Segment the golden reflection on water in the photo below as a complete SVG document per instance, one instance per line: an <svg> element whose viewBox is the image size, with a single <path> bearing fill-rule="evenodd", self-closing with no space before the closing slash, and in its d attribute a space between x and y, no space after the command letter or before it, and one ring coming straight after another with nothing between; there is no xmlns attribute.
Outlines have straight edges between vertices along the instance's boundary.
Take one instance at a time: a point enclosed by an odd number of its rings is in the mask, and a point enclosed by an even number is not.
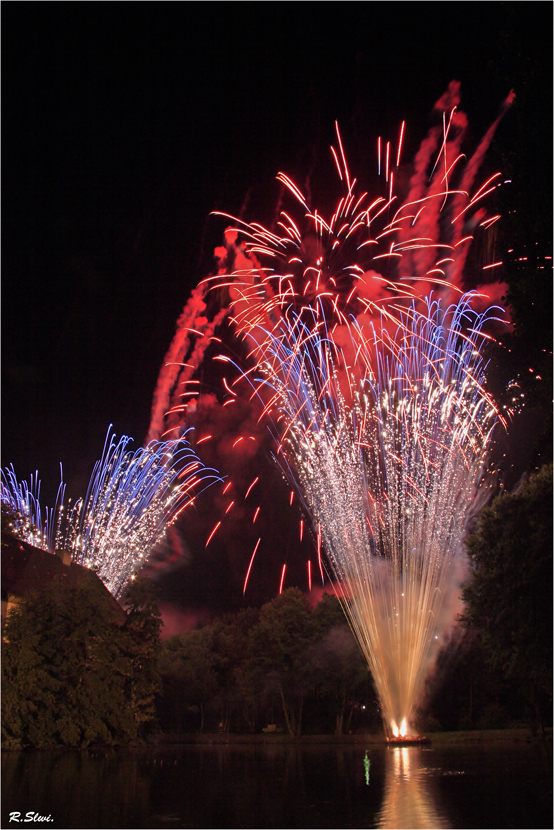
<svg viewBox="0 0 554 830"><path fill-rule="evenodd" d="M388 747L385 771L385 786L382 806L377 814L375 827L391 830L395 828L429 828L433 830L442 830L451 826L447 813L440 803L440 796L433 784L432 770L425 766L425 755L419 747Z"/></svg>

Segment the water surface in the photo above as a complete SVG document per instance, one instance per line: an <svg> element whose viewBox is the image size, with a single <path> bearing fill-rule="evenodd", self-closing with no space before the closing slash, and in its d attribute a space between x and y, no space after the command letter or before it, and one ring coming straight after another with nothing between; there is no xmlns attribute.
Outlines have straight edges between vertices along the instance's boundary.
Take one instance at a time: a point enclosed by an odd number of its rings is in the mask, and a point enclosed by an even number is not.
<svg viewBox="0 0 554 830"><path fill-rule="evenodd" d="M24 827L47 826L51 828L355 828L552 828L552 772L550 751L541 745L522 743L508 746L496 745L437 748L431 746L397 748L362 744L338 746L325 745L239 744L192 745L152 750L38 751L2 753L2 828L17 826L10 813L19 811L21 824L28 811L53 820L25 822Z"/></svg>

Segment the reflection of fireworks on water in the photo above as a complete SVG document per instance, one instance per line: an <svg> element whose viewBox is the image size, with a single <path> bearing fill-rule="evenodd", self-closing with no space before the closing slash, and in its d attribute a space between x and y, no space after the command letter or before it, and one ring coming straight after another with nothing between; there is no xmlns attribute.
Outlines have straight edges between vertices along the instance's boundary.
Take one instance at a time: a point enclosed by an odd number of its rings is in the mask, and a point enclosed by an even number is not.
<svg viewBox="0 0 554 830"><path fill-rule="evenodd" d="M125 436L116 443L108 430L102 458L95 465L85 499L76 503L70 511L66 511L63 503L63 484L56 509L46 511L47 519L43 527L39 497L40 486L35 478L29 485L18 482L12 468L2 472L2 501L16 517L14 530L18 536L33 545L52 552L61 548L71 550L74 561L95 570L115 597L120 596L129 580L141 567L177 517L194 499L202 485L217 477L215 471L207 469L193 452L186 438L165 442L154 442L132 453L127 448L131 439Z"/></svg>
<svg viewBox="0 0 554 830"><path fill-rule="evenodd" d="M249 346L249 368L242 374L261 403L260 422L266 415L273 424L276 457L311 521L322 572L321 548L324 544L337 590L371 668L390 733L405 734L418 701L448 600L467 514L474 500L497 411L483 389L482 326L493 314L481 314L504 290L497 283L467 293L463 271L472 239L479 228L488 229L499 216L487 217L480 201L499 183L494 175L470 195L480 163L511 97L467 163L460 150L468 121L457 109L459 85L453 84L435 106L443 122L430 130L416 156L407 194L400 203L395 195L392 159L400 160L401 146L385 153L386 196L371 200L350 176L339 136L334 158L345 192L330 220L311 208L301 190L283 173L278 178L300 206L300 219L283 210L276 230L238 220L225 233L225 248L218 249L219 272L209 280L229 307L218 306L219 320L230 310L235 331ZM166 415L155 404L152 423L156 431L180 428L199 389L192 385L195 362L185 358L208 346L206 304L195 319L193 297L187 306L191 321L187 333L196 342L167 357L183 370L162 370L160 381L170 408ZM234 369L234 377L225 382L224 406L238 401L242 383L234 360L221 347L219 359ZM260 546L259 539L248 562L247 580ZM182 326L173 343L184 337Z"/></svg>
<svg viewBox="0 0 554 830"><path fill-rule="evenodd" d="M406 747L395 746L388 749L385 761L385 779L382 805L375 817L375 826L384 828L401 827L436 828L447 828L451 826L446 806L441 798L441 794L425 761L425 757L416 746Z"/></svg>

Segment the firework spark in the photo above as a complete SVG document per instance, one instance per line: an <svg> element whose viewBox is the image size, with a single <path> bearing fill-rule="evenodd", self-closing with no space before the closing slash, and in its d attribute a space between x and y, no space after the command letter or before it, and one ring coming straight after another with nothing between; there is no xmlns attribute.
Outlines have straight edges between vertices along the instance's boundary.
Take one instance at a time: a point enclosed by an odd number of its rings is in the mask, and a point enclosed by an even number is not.
<svg viewBox="0 0 554 830"><path fill-rule="evenodd" d="M268 421L274 442L274 456L298 497L317 546L318 567L323 577L322 545L326 552L329 575L368 662L380 697L388 735L408 733L445 621L454 588L466 522L477 499L488 447L499 414L484 388L484 346L503 311L492 306L505 289L500 283L483 285L474 273L468 287L464 267L473 237L491 226L498 216L487 217L482 201L499 184L495 175L470 192L493 134L512 100L511 95L469 161L461 151L468 118L458 110L460 85L454 81L434 107L439 117L419 147L406 193L400 199L395 190L405 128L402 124L397 149L379 139L379 173L384 178L383 195L369 196L350 174L338 125L337 148L331 151L344 192L332 214L326 217L310 203L300 188L283 172L277 178L294 203L272 228L220 214L233 223L225 232L225 248L217 249L218 272L200 285L217 289L238 339L248 344L247 369L222 347L218 360L233 371L225 385L226 405L238 401L244 381L259 404L259 422ZM259 538L246 569L245 590L260 544ZM177 392L186 395L187 369Z"/></svg>
<svg viewBox="0 0 554 830"><path fill-rule="evenodd" d="M491 315L473 312L470 293L448 309L430 298L425 312L417 311L415 303L400 312L396 329L391 336L389 319L374 327L370 339L355 322L350 327L351 345L357 361L340 374L337 367L346 356L325 333L315 311L312 326L303 323L295 313L284 315L278 325L255 337L259 376L248 376L265 402L269 395L276 446L275 457L289 481L296 487L313 528L320 527L334 587L369 665L391 733L406 732L422 693L429 662L441 633L445 605L454 580L468 513L475 499L491 434L499 415L484 389L483 326ZM351 379L345 395L344 377Z"/></svg>
<svg viewBox="0 0 554 830"><path fill-rule="evenodd" d="M117 443L109 428L102 456L95 465L84 500L79 500L70 511L63 504L64 485L60 486L56 508L46 511L46 521L43 526L39 497L40 485L37 478L32 479L30 488L25 482L19 484L12 467L2 471L1 497L4 504L16 517L13 529L19 537L36 546L51 552L61 548L71 550L74 562L95 569L114 597L121 596L129 580L139 571L168 529L202 489L219 478L215 471L204 466L193 451L185 436L177 440L162 442L153 441L134 452L127 449L131 439L124 435Z"/></svg>
<svg viewBox="0 0 554 830"><path fill-rule="evenodd" d="M12 464L4 469L0 470L0 497L3 509L7 511L12 532L19 538L37 548L51 551L55 550L55 542L63 515L63 505L65 490L62 473L54 508L45 508L44 513L40 501L40 489L41 483L37 473L31 475L29 483L25 481L19 481Z"/></svg>
<svg viewBox="0 0 554 830"><path fill-rule="evenodd" d="M442 135L433 127L418 154L408 196L397 207L388 144L386 158L387 196L371 199L351 179L338 127L338 149L333 154L345 193L329 220L310 207L300 189L283 173L278 178L302 208L301 220L283 211L276 231L239 221L226 232L227 246L233 248L234 271L213 281L229 291L236 334L249 344L250 367L241 375L253 389L273 432L276 459L289 483L296 489L315 536L326 551L329 575L368 663L378 692L388 735L397 736L410 732L429 667L440 643L456 583L467 519L476 501L492 433L500 415L485 389L484 324L496 325L504 312L490 303L498 289L464 291L462 274L476 214L482 226L487 225L481 203L495 177L482 184L472 196L468 191L500 116L453 186L452 177L462 158L459 150L467 122L456 110L459 88L454 84L436 106L444 113Z"/></svg>

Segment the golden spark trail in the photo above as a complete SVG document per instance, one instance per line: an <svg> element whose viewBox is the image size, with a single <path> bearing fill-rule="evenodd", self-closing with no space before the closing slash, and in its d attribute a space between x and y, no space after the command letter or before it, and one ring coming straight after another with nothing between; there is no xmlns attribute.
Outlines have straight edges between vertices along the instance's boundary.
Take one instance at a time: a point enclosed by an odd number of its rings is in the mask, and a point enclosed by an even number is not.
<svg viewBox="0 0 554 830"><path fill-rule="evenodd" d="M466 295L454 308L442 309L440 303L429 301L426 314L412 308L399 317L396 333L385 338L376 326L374 338L379 340L379 351L355 323L349 329L353 344L368 371L358 379L351 377L347 406L332 353L337 347L325 338L314 338L312 329L285 314L277 328L265 330L259 365L265 385L273 390L280 426L278 434L283 470L296 487L314 527L320 527L335 589L367 660L382 704L385 720L393 733L412 721L440 629L445 596L453 581L456 555L461 546L467 513L473 502L497 413L481 386L484 369L479 332L487 317L471 311L471 295ZM472 349L467 349L467 335L462 332L462 320L472 318Z"/></svg>
<svg viewBox="0 0 554 830"><path fill-rule="evenodd" d="M397 173L406 126L402 124L397 148L378 138L378 169L384 195L371 197L349 173L343 143L337 126L337 149L331 148L343 193L330 219L311 206L305 193L283 172L277 178L299 206L296 216L282 210L273 230L219 212L234 224L225 229L225 247L216 249L218 272L201 283L203 303L209 285L226 304L235 337L243 341L249 358L245 368L226 355L220 357L253 389L249 401L259 398L260 421L268 422L274 441L273 456L296 493L315 540L319 573L326 567L374 678L388 735L405 734L411 727L428 670L445 627L445 615L453 595L466 522L476 498L494 425L501 419L484 386L484 325L499 322L492 302L503 292L498 284L467 289L463 268L474 233L497 220L486 217L482 202L497 184L493 175L471 194L480 163L511 97L471 157L461 151L468 120L459 110L460 84L453 81L435 105L435 122L420 145L402 196L394 193L403 177ZM175 360L189 360L176 335ZM247 584L260 540L248 562ZM169 400L169 392L161 387L159 399Z"/></svg>

